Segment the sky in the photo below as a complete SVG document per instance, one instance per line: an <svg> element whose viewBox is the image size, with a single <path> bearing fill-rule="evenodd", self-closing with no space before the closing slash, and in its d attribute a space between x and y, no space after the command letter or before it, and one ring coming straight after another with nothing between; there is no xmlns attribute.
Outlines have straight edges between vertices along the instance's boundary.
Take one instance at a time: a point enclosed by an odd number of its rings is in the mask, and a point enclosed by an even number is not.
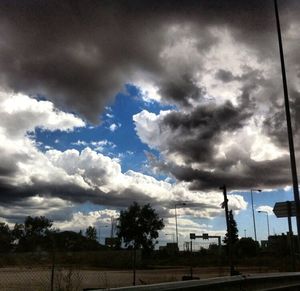
<svg viewBox="0 0 300 291"><path fill-rule="evenodd" d="M293 199L279 55L274 13L273 1L202 0L168 1L29 1L3 0L0 7L0 219L11 225L23 221L26 216L44 215L50 218L59 229L84 229L89 225L95 225L104 237L108 234L112 217L117 218L119 211L126 208L134 201L143 204L150 203L164 220L166 228L159 234L162 242L172 241L175 231L174 206L186 201L185 207L177 207L180 244L189 239L189 233L220 235L225 233L224 211L220 206L223 201L223 195L219 187L226 183L229 194L229 206L234 212L240 235L254 237L251 210L250 189L263 189L253 193L258 239L265 239L267 235L266 214L256 212L261 210L269 212L271 234L280 234L287 231L287 220L274 217L272 210L275 202ZM300 2L295 0L278 0L280 13L297 162L299 155L300 58L299 41Z"/></svg>

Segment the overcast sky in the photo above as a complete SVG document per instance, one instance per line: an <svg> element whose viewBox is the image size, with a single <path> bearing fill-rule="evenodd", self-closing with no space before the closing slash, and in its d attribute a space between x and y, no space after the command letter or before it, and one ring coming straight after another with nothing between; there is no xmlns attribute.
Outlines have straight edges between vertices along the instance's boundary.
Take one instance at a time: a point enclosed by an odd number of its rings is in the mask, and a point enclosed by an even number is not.
<svg viewBox="0 0 300 291"><path fill-rule="evenodd" d="M272 0L260 1L190 1L25 1L3 0L0 5L0 218L9 223L23 220L26 215L45 215L53 219L61 229L81 229L90 224L102 227L110 223L110 216L117 216L119 210L136 201L142 204L151 203L165 219L167 233L174 232L174 204L179 201L189 201L190 207L179 208L182 241L189 232L224 233L225 225L221 203L223 199L219 186L226 184L230 192L230 206L236 213L241 237L245 228L252 235L249 207L249 188L263 188L265 194L257 194L254 207L270 211L276 201L292 200L290 169L277 38ZM297 159L299 157L300 59L299 39L300 3L295 0L278 0L281 20ZM273 233L287 231L282 228L274 229ZM274 216L270 222L278 223Z"/></svg>

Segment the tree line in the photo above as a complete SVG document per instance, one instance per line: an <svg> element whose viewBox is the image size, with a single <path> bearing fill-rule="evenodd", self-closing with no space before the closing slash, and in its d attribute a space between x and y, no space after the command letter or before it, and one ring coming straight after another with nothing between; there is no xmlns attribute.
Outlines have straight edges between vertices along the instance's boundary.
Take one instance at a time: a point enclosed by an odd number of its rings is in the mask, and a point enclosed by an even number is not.
<svg viewBox="0 0 300 291"><path fill-rule="evenodd" d="M97 240L97 233L96 228L92 226L88 226L84 232L62 231L53 227L53 221L43 216L34 217L28 216L23 223L16 223L11 230L9 225L3 222L0 223L0 252L15 252L42 251L72 251L97 250L105 248ZM116 235L114 247L119 249L122 247L132 249L141 249L147 253L153 250L158 238L158 231L164 227L163 219L161 219L152 207L148 204L141 206L135 202L127 208L121 211L118 219Z"/></svg>
<svg viewBox="0 0 300 291"><path fill-rule="evenodd" d="M92 250L98 249L101 247L97 240L97 236L96 229L91 226L87 227L84 235L81 230L78 233L73 231L60 231L53 227L53 221L43 216L34 217L28 216L23 223L15 223L14 227L11 229L8 224L1 222L0 225L0 252L17 252L40 251L50 251L54 250L69 251Z"/></svg>

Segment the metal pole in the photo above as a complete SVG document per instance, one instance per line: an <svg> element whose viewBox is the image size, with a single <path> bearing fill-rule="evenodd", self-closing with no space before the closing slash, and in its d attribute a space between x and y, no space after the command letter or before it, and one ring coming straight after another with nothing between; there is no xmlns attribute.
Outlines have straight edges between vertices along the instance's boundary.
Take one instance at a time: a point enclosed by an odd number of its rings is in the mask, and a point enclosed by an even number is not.
<svg viewBox="0 0 300 291"><path fill-rule="evenodd" d="M133 255L133 286L137 285L136 284L136 247L134 244Z"/></svg>
<svg viewBox="0 0 300 291"><path fill-rule="evenodd" d="M282 77L283 85L284 96L287 127L288 139L289 143L290 159L292 176L293 182L293 186L294 198L296 206L296 216L297 226L298 238L298 242L300 242L300 207L297 171L295 155L293 136L291 121L288 91L286 73L285 68L285 64L283 50L281 32L277 0L274 0L275 14L276 18L276 22L278 37L279 49L281 64Z"/></svg>
<svg viewBox="0 0 300 291"><path fill-rule="evenodd" d="M290 251L292 266L292 270L295 271L296 262L295 259L295 252L293 236L292 226L291 219L291 202L288 201L288 219L289 237L290 247Z"/></svg>
<svg viewBox="0 0 300 291"><path fill-rule="evenodd" d="M178 247L179 247L178 244L178 234L177 219L177 206L175 203L175 220L176 234L176 242Z"/></svg>
<svg viewBox="0 0 300 291"><path fill-rule="evenodd" d="M253 193L252 189L250 189L251 193L251 197L252 211L253 223L254 231L255 241L257 241L256 225L255 220L254 204L253 203Z"/></svg>
<svg viewBox="0 0 300 291"><path fill-rule="evenodd" d="M269 213L266 211L257 211L260 213L265 213L266 215L267 223L268 237L269 239L270 233L269 218Z"/></svg>
<svg viewBox="0 0 300 291"><path fill-rule="evenodd" d="M268 239L270 235L270 231L269 220L269 216L268 212L266 212L267 216L267 220L268 230Z"/></svg>

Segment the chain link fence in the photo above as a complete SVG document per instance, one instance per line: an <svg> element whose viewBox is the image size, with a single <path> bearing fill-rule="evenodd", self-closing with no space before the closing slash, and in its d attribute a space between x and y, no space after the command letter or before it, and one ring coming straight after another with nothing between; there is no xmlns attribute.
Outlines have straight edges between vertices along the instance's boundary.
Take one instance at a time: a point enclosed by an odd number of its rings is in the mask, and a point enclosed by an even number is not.
<svg viewBox="0 0 300 291"><path fill-rule="evenodd" d="M115 287L129 286L133 284L132 257L132 251L116 251L57 253L56 254L43 252L37 253L9 253L0 255L0 290L19 291L73 291L86 290L94 288L103 289L109 289ZM154 254L146 261L138 253L137 260L136 285L175 281L180 281L185 276L191 276L198 277L202 279L228 275L229 268L218 261L212 263L213 257L207 256L202 256L199 251L194 253L186 252L170 255L158 252ZM244 273L252 273L272 271L279 271L268 267L263 267L269 265L260 260L261 264L254 264L251 270L248 266L245 271L239 266L239 270ZM203 263L201 267L198 263Z"/></svg>
<svg viewBox="0 0 300 291"><path fill-rule="evenodd" d="M133 282L133 277L132 270L87 270L77 269L73 267L57 267L53 270L51 267L45 268L40 268L36 267L32 268L16 268L0 268L0 290L19 291L70 291L89 290L95 288L103 289L107 290L115 287L130 286ZM140 285L174 281L180 281L184 275L190 275L190 268L179 268L181 269L151 270L137 270L136 279L136 285ZM203 270L196 268L193 271L193 275L203 278ZM227 271L225 269L215 275L226 275Z"/></svg>
<svg viewBox="0 0 300 291"><path fill-rule="evenodd" d="M54 256L50 253L22 253L0 254L0 290L29 291L39 291L72 291L83 290L89 288L107 288L120 286L131 285L132 282L130 273L130 269L132 258L131 252L106 251L108 252L88 252L66 253L56 253ZM126 269L123 271L110 271L108 276L106 270L115 265L118 260L119 269ZM122 272L127 275L122 277Z"/></svg>

